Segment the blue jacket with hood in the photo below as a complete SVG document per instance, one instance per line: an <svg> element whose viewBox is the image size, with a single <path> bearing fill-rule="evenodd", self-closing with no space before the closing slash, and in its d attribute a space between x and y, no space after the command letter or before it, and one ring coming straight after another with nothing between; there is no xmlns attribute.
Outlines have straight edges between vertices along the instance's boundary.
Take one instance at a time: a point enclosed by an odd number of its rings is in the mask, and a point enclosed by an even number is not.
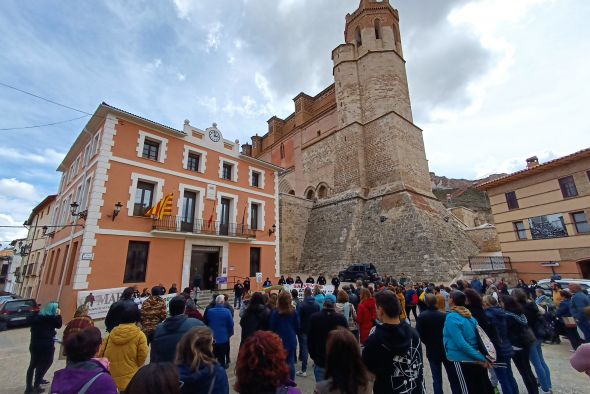
<svg viewBox="0 0 590 394"><path fill-rule="evenodd" d="M447 315L443 332L443 340L447 358L451 361L463 362L486 361L484 356L478 349L477 328L477 321L472 317L470 312L466 308L461 308L461 312L456 309L449 313Z"/></svg>
<svg viewBox="0 0 590 394"><path fill-rule="evenodd" d="M182 389L182 394L208 394L212 383L212 379L214 379L212 394L229 394L229 387L228 378L225 369L217 362L213 364L212 369L207 366L201 366L195 371L191 371L189 365L177 365L181 382L183 382Z"/></svg>

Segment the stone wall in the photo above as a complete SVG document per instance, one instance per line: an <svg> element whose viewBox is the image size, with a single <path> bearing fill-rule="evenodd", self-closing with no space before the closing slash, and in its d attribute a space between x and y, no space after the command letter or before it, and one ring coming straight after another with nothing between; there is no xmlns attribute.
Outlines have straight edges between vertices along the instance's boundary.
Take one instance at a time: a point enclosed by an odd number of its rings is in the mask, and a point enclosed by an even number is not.
<svg viewBox="0 0 590 394"><path fill-rule="evenodd" d="M281 256L281 272L286 273L297 272L299 267L305 235L307 230L308 222L313 202L299 197L281 193L279 200L279 211L281 234L280 242Z"/></svg>
<svg viewBox="0 0 590 394"><path fill-rule="evenodd" d="M501 250L497 230L495 226L489 226L491 227L477 228L467 229L466 233L469 237L479 248L481 252L496 252Z"/></svg>

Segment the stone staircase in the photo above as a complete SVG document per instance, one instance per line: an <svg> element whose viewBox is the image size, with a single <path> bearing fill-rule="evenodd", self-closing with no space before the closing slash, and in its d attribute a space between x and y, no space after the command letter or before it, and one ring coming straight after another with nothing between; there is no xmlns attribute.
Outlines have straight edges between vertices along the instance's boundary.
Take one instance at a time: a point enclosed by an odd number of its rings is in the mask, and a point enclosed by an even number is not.
<svg viewBox="0 0 590 394"><path fill-rule="evenodd" d="M203 290L199 292L197 298L197 302L199 309L204 309L212 300L214 294L220 295L219 294L228 294L228 302L233 305L234 298L234 294L233 289L223 289L221 290L217 290L213 291L209 290Z"/></svg>

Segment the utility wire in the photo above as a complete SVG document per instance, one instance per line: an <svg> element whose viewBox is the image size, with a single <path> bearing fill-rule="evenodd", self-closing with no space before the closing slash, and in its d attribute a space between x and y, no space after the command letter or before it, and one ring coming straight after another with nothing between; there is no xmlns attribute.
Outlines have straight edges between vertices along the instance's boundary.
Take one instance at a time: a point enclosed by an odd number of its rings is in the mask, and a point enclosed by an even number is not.
<svg viewBox="0 0 590 394"><path fill-rule="evenodd" d="M82 115L82 116L66 120L51 123L36 125L19 127L5 128L0 128L0 131L4 131L19 130L37 128L56 125L70 122L78 120L90 116L88 115Z"/></svg>
<svg viewBox="0 0 590 394"><path fill-rule="evenodd" d="M87 112L55 101L35 94L18 88L7 84L0 81L0 85L31 96L62 107L78 112L88 115L92 115L92 113Z"/></svg>

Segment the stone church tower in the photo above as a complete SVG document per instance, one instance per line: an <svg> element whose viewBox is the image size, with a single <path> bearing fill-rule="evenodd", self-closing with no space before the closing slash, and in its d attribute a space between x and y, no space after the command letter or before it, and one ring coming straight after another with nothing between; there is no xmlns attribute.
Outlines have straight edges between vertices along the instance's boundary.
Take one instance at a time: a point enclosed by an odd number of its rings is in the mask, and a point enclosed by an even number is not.
<svg viewBox="0 0 590 394"><path fill-rule="evenodd" d="M263 137L253 137L253 146L245 146L256 156L289 169L282 177L281 214L282 237L281 246L282 271L287 272L334 273L354 262L369 262L375 264L381 274L408 274L417 279L441 281L451 279L467 262L467 256L477 254L477 248L433 194L421 131L413 122L405 65L402 49L398 11L392 8L388 0L361 0L357 11L346 16L345 42L332 51L334 84L315 97L300 94L295 99L296 112L285 120L274 117L269 120L269 133ZM319 129L316 136L312 131L315 127L327 129L324 134Z"/></svg>

